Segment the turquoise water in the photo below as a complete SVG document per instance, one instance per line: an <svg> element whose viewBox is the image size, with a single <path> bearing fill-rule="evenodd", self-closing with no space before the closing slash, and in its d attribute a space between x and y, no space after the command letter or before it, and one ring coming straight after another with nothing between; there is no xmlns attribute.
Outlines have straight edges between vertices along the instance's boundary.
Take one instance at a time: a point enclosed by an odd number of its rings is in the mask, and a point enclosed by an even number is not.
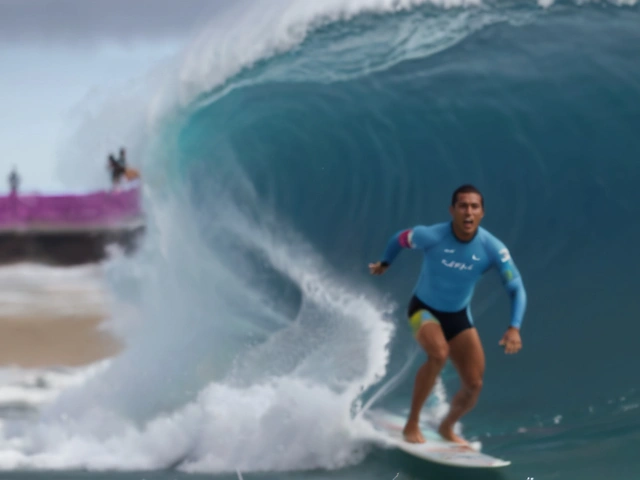
<svg viewBox="0 0 640 480"><path fill-rule="evenodd" d="M638 305L636 294L640 255L635 253L640 209L635 198L640 175L640 10L635 5L557 3L546 9L532 3L487 2L482 5L448 8L420 5L396 12L381 7L354 15L313 15L300 7L301 38L263 23L244 38L240 26L234 37L249 57L249 40L273 37L277 52L257 51L255 61L230 76L212 68L228 57L203 54L216 47L203 38L191 96L178 115L165 117L162 133L148 145L163 172L175 174L171 183L148 192L153 229L136 266L115 260L109 273L121 297L125 289L146 323L124 330L129 349L100 372L41 411L36 435L27 421L13 422L2 447L21 462L0 459L14 478L48 475L41 470L58 469L60 478L179 478L198 474L225 478L284 479L590 479L636 479L640 474L640 396L637 369ZM522 332L524 348L517 356L507 358L496 345L508 323L509 303L496 275L490 273L478 287L472 309L487 355L487 371L480 401L459 427L465 436L482 442L484 451L514 462L498 472L475 472L428 465L375 444L357 414L371 397L375 407L403 413L408 407L414 374L424 356L415 352L403 315L419 268L419 257L406 251L384 278L369 277L366 265L380 256L388 237L402 227L446 220L451 191L466 181L476 184L486 196L485 226L508 245L525 281L529 302ZM441 416L458 384L450 366L423 416L429 422ZM237 16L243 29L261 16ZM116 473L142 468L150 473Z"/></svg>

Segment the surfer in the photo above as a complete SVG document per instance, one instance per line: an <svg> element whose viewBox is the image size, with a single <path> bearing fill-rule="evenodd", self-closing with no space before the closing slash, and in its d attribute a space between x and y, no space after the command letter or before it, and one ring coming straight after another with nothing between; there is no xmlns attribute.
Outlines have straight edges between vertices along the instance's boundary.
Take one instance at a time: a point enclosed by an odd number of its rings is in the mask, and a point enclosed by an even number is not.
<svg viewBox="0 0 640 480"><path fill-rule="evenodd" d="M15 196L17 194L20 182L20 178L16 170L16 169L15 165L8 178L9 182L11 195Z"/></svg>
<svg viewBox="0 0 640 480"><path fill-rule="evenodd" d="M414 443L426 442L419 428L420 412L447 360L451 359L460 377L461 387L452 400L449 412L440 424L439 433L445 439L467 445L465 440L454 433L453 428L456 422L474 407L481 391L485 365L484 351L470 313L470 304L475 286L483 274L491 268L496 268L511 299L511 313L510 324L499 343L507 354L514 354L522 348L520 330L526 305L526 292L519 272L505 244L479 225L485 213L483 195L473 185L463 185L453 192L450 208L451 221L427 226L420 225L397 232L388 242L381 261L369 264L370 274L380 275L385 272L402 249L416 249L422 251L424 257L421 272L408 307L409 324L417 341L427 354L427 361L418 371L415 380L410 413L403 431L406 441Z"/></svg>
<svg viewBox="0 0 640 480"><path fill-rule="evenodd" d="M127 167L126 155L126 151L124 147L121 147L119 151L118 163L120 164L122 168L126 169Z"/></svg>
<svg viewBox="0 0 640 480"><path fill-rule="evenodd" d="M114 190L120 182L121 178L125 175L126 170L124 166L115 158L113 154L108 155L108 168L111 172L111 179Z"/></svg>

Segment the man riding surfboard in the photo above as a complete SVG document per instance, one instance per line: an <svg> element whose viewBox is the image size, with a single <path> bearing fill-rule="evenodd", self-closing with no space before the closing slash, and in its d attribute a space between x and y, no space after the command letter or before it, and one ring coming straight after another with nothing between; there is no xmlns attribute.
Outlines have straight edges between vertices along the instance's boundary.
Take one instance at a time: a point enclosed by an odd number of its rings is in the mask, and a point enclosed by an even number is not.
<svg viewBox="0 0 640 480"><path fill-rule="evenodd" d="M511 317L509 326L499 343L508 355L518 352L522 346L520 331L526 306L526 292L519 272L506 246L498 239L479 225L485 213L483 195L473 185L463 185L454 191L449 209L453 221L427 226L422 225L399 231L389 240L381 261L369 265L371 275L382 275L402 249L415 249L423 252L422 268L408 308L409 323L416 339L428 356L426 363L420 367L416 375L410 413L403 431L406 441L414 443L426 442L419 427L420 412L447 360L451 359L460 377L461 387L454 397L448 414L443 420L438 431L443 438L458 443L467 443L453 431L454 424L475 406L482 387L485 364L484 351L471 317L470 304L475 286L485 272L496 267L511 298Z"/></svg>

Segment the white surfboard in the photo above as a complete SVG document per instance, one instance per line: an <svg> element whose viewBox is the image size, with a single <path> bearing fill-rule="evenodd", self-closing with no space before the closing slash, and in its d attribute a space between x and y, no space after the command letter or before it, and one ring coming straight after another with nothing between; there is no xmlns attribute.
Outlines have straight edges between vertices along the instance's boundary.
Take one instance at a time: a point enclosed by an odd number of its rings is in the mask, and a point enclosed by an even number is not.
<svg viewBox="0 0 640 480"><path fill-rule="evenodd" d="M402 434L405 422L404 417L380 410L365 413L366 417L386 442L415 457L440 464L458 467L475 468L495 468L510 465L510 461L499 459L480 452L475 449L444 440L437 432L423 428L422 431L427 443L416 444L405 441Z"/></svg>

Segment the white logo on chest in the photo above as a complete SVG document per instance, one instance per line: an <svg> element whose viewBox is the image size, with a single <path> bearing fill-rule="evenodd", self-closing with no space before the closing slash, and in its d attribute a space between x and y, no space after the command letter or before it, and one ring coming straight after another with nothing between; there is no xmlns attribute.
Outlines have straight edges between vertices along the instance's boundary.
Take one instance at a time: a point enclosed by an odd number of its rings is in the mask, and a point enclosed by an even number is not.
<svg viewBox="0 0 640 480"><path fill-rule="evenodd" d="M473 263L472 265L468 265L464 263L452 261L446 261L446 259L442 259L442 264L448 268L457 269L461 271L470 270L474 269L473 268Z"/></svg>

